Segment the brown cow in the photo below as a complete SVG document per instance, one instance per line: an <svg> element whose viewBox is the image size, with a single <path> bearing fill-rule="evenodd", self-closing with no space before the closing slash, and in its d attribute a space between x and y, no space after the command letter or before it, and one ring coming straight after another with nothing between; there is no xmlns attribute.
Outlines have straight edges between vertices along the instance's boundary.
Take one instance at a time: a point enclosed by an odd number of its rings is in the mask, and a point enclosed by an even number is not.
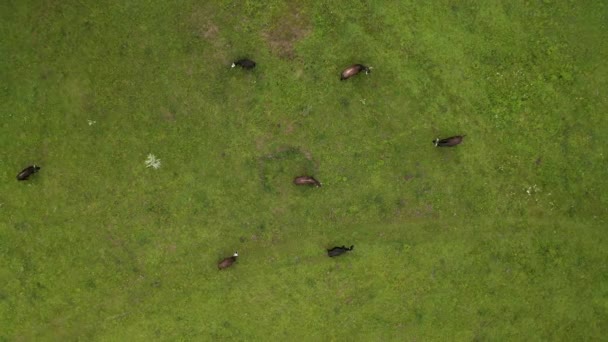
<svg viewBox="0 0 608 342"><path fill-rule="evenodd" d="M313 185L317 187L321 187L321 183L314 178L310 176L298 176L300 177L296 177L293 182L296 185Z"/></svg>
<svg viewBox="0 0 608 342"><path fill-rule="evenodd" d="M228 257L224 259L218 263L218 269L221 270L229 267L233 265L233 263L237 260L238 254L239 253L235 251L235 252L232 257Z"/></svg>
<svg viewBox="0 0 608 342"><path fill-rule="evenodd" d="M363 71L364 71L366 75L370 73L372 68L370 67L365 66L361 64L354 64L345 69L341 74L341 76L340 80L345 80L349 78L358 74Z"/></svg>

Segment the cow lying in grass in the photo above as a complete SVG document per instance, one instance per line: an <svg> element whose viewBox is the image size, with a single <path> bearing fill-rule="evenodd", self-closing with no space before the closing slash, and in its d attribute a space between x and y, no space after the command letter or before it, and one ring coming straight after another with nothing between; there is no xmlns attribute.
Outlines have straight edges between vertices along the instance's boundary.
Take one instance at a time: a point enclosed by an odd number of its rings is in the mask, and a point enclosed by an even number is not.
<svg viewBox="0 0 608 342"><path fill-rule="evenodd" d="M315 177L307 176L299 176L294 179L293 183L296 185L312 185L317 187L321 187L321 183L314 178Z"/></svg>
<svg viewBox="0 0 608 342"><path fill-rule="evenodd" d="M465 136L455 136L447 138L441 139L438 138L433 141L436 147L452 147L457 145L461 143L464 137Z"/></svg>
<svg viewBox="0 0 608 342"><path fill-rule="evenodd" d="M235 251L235 252L232 257L228 257L224 259L218 263L218 269L221 270L229 267L233 265L233 263L237 260L238 254L239 253Z"/></svg>
<svg viewBox="0 0 608 342"><path fill-rule="evenodd" d="M22 181L26 180L33 174L39 171L40 169L40 167L36 165L31 165L22 170L17 176L17 180Z"/></svg>
<svg viewBox="0 0 608 342"><path fill-rule="evenodd" d="M350 248L348 248L343 245L342 247L334 247L331 249L327 250L328 254L329 257L333 257L338 256L345 253L349 251L352 251L354 247L354 245L351 245Z"/></svg>
<svg viewBox="0 0 608 342"><path fill-rule="evenodd" d="M232 63L231 67L234 68L235 66L239 66L243 68L244 69L251 69L255 68L256 64L254 61L246 58L242 59L240 59Z"/></svg>
<svg viewBox="0 0 608 342"><path fill-rule="evenodd" d="M349 78L358 74L363 71L365 74L369 74L371 70L371 68L361 64L354 64L345 69L341 74L341 76L340 80L345 80Z"/></svg>

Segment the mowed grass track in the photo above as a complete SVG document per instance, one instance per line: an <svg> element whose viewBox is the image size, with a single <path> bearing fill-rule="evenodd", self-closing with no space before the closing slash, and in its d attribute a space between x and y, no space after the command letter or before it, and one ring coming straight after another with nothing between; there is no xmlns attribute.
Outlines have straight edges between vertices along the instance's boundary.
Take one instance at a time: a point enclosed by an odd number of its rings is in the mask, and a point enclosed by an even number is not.
<svg viewBox="0 0 608 342"><path fill-rule="evenodd" d="M5 1L0 6L0 341L79 340L138 341L211 340L599 340L608 334L607 153L603 138L608 131L608 23L608 5L591 1L404 1L398 2L310 1L290 2L222 1L165 3L146 1L108 2ZM340 83L339 71L355 62L373 66L373 72ZM464 144L452 149L434 149L432 139L466 133ZM297 188L291 182L294 176L311 173L323 183L323 188ZM249 56L259 63L253 72L228 68L232 60ZM16 173L33 162L43 167L29 182L16 182ZM354 252L332 260L325 255L326 247L355 244ZM240 256L235 266L219 273L216 263L238 249ZM163 161L159 170L145 168L144 161L151 152Z"/></svg>

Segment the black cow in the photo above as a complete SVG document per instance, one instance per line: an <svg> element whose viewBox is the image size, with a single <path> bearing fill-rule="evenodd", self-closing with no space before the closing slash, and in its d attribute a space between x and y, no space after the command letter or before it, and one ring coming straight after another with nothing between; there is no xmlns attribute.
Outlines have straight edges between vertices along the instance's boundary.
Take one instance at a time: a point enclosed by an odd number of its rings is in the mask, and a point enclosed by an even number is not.
<svg viewBox="0 0 608 342"><path fill-rule="evenodd" d="M328 254L329 257L333 257L338 256L345 253L349 251L352 251L354 247L352 244L350 248L348 248L343 245L342 247L335 247L331 249L327 250Z"/></svg>
<svg viewBox="0 0 608 342"><path fill-rule="evenodd" d="M246 58L242 59L240 59L232 63L231 67L233 68L238 65L245 69L251 69L255 68L256 64L254 61Z"/></svg>
<svg viewBox="0 0 608 342"><path fill-rule="evenodd" d="M33 174L39 171L40 169L40 167L36 165L31 165L22 170L17 176L17 180L22 181L26 180Z"/></svg>
<svg viewBox="0 0 608 342"><path fill-rule="evenodd" d="M455 136L443 139L439 139L439 138L435 139L433 142L436 147L452 147L457 145L460 144L465 136L461 136Z"/></svg>

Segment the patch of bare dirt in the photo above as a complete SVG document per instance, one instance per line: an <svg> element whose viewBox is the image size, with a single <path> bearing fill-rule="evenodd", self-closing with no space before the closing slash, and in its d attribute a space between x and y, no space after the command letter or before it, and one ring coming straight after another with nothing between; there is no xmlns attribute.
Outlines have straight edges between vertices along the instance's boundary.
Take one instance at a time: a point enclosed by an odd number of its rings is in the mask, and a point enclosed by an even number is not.
<svg viewBox="0 0 608 342"><path fill-rule="evenodd" d="M174 243L170 243L172 244L166 244L168 245L164 246L165 250L170 253L174 253L176 251L177 247L178 246Z"/></svg>
<svg viewBox="0 0 608 342"><path fill-rule="evenodd" d="M106 237L113 247L124 247L125 243L124 239L122 239L114 235L112 235L108 234Z"/></svg>
<svg viewBox="0 0 608 342"><path fill-rule="evenodd" d="M313 161L312 154L309 150L303 149L301 149L301 150L307 160L308 159L309 161Z"/></svg>
<svg viewBox="0 0 608 342"><path fill-rule="evenodd" d="M287 209L284 207L275 207L271 209L272 212L275 217L282 216L286 214L287 213Z"/></svg>
<svg viewBox="0 0 608 342"><path fill-rule="evenodd" d="M262 33L262 36L269 46L272 52L281 58L292 59L296 57L295 48L296 43L308 36L313 29L307 16L304 14L293 5L288 5L288 11L277 16L272 21L274 24L272 28Z"/></svg>
<svg viewBox="0 0 608 342"><path fill-rule="evenodd" d="M205 39L209 40L217 38L219 33L219 27L216 25L210 20L202 27L200 32Z"/></svg>
<svg viewBox="0 0 608 342"><path fill-rule="evenodd" d="M220 27L212 18L214 11L211 5L202 5L201 7L195 8L187 19L186 27L194 36L210 45L213 49L213 53L212 56L206 56L206 58L214 57L218 60L224 61L228 58L225 53L228 44L221 34Z"/></svg>
<svg viewBox="0 0 608 342"><path fill-rule="evenodd" d="M198 37L209 41L218 38L219 34L219 27L214 23L210 17L210 9L201 7L194 10L190 17L190 24L192 27L193 33Z"/></svg>
<svg viewBox="0 0 608 342"><path fill-rule="evenodd" d="M325 216L328 220L334 222L338 221L338 213L336 209L331 209Z"/></svg>
<svg viewBox="0 0 608 342"><path fill-rule="evenodd" d="M161 110L161 112L162 118L166 121L172 122L176 120L175 113L174 113L166 108L162 107Z"/></svg>
<svg viewBox="0 0 608 342"><path fill-rule="evenodd" d="M415 175L411 174L407 174L402 178L406 181L407 181L411 180L415 178Z"/></svg>
<svg viewBox="0 0 608 342"><path fill-rule="evenodd" d="M267 141L268 139L264 136L260 136L255 139L255 145L257 150L260 151L266 149Z"/></svg>
<svg viewBox="0 0 608 342"><path fill-rule="evenodd" d="M433 205L429 204L425 205L423 205L413 209L412 214L414 217L421 218L434 218L438 217L438 215L435 211Z"/></svg>
<svg viewBox="0 0 608 342"><path fill-rule="evenodd" d="M293 133L295 129L295 122L293 121L285 121L281 126L283 129L282 133L286 135L289 135Z"/></svg>

